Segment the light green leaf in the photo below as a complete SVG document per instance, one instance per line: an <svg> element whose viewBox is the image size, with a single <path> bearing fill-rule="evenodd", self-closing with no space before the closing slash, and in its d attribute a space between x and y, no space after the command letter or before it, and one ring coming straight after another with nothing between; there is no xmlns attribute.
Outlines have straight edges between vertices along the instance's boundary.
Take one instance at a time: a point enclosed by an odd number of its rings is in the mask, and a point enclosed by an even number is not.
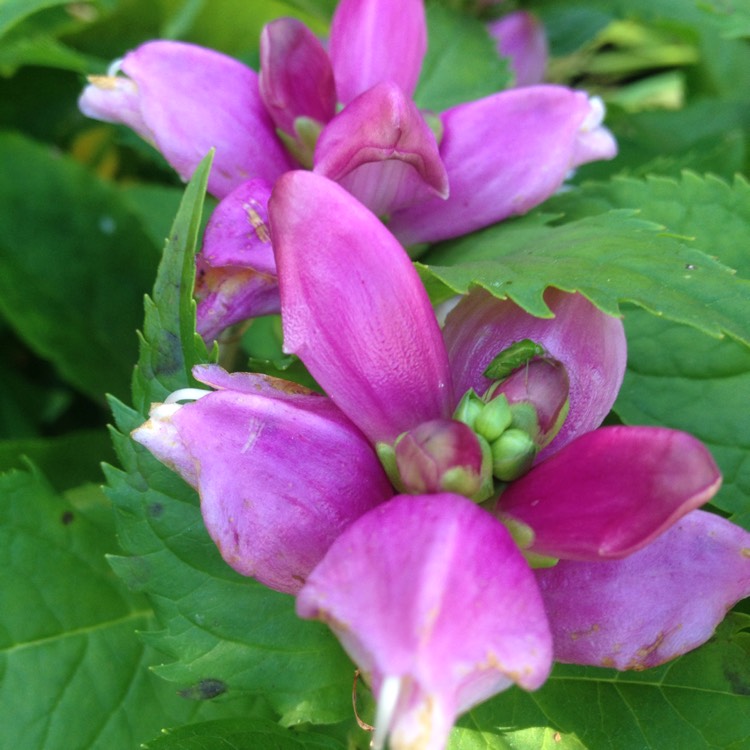
<svg viewBox="0 0 750 750"><path fill-rule="evenodd" d="M4 0L0 5L0 36L6 33L16 25L36 12L57 6L64 6L69 4L67 0Z"/></svg>
<svg viewBox="0 0 750 750"><path fill-rule="evenodd" d="M735 277L730 270L713 259L670 236L661 227L635 217L632 211L619 210L586 217L557 226L542 223L545 219L537 215L503 223L437 247L426 258L427 265L417 265L432 294L439 298L454 293L466 293L472 286L481 286L499 298L509 298L534 315L547 318L552 315L543 300L543 291L550 286L571 292L579 291L605 312L618 316L620 302L629 301L659 316L689 325L715 336L726 333L741 341L750 342L750 320L747 302L750 297L750 282Z"/></svg>
<svg viewBox="0 0 750 750"><path fill-rule="evenodd" d="M750 2L746 0L733 0L730 4L724 0L702 0L696 4L700 9L706 11L706 18L717 25L723 35L729 38L745 38L750 37Z"/></svg>
<svg viewBox="0 0 750 750"><path fill-rule="evenodd" d="M109 569L103 556L116 548L111 509L98 488L77 491L66 498L56 494L38 473L14 471L0 477L0 699L0 747L30 750L95 750L99 748L133 748L159 731L163 725L189 722L203 705L183 700L148 670L156 655L135 635L135 630L147 630L154 624L151 610L144 597L128 592Z"/></svg>
<svg viewBox="0 0 750 750"><path fill-rule="evenodd" d="M156 670L164 677L178 683L183 694L197 697L263 695L287 724L307 721L336 722L350 715L352 666L325 626L300 620L295 615L293 597L274 592L234 572L220 556L203 525L195 493L184 482L126 435L144 421L150 402L161 401L168 392L192 384L190 370L193 363L206 360L205 348L195 334L195 305L192 297L195 243L209 163L204 161L187 187L159 271L152 300L148 299L140 359L134 378L135 411L113 400L116 425L115 447L124 471L108 468L109 494L118 511L118 535L126 556L111 558L112 567L129 585L149 595L163 630L148 636L150 642L174 660Z"/></svg>
<svg viewBox="0 0 750 750"><path fill-rule="evenodd" d="M420 108L439 112L460 103L474 100L503 90L511 84L512 76L506 63L499 55L493 41L484 27L479 21L437 5L431 5L428 9L428 48L414 100Z"/></svg>
<svg viewBox="0 0 750 750"><path fill-rule="evenodd" d="M286 729L269 721L239 719L233 720L205 722L166 732L164 736L147 743L143 746L144 750L213 750L220 747L235 750L346 750L346 746L337 740L323 735Z"/></svg>
<svg viewBox="0 0 750 750"><path fill-rule="evenodd" d="M139 325L141 300L153 276L159 253L115 188L95 178L75 162L26 138L0 134L0 227L0 311L17 332L40 356L50 360L69 383L99 401L106 391L125 394L138 345L132 331Z"/></svg>
<svg viewBox="0 0 750 750"><path fill-rule="evenodd" d="M455 732L448 750L486 750L490 748L529 750L560 748L567 750L620 750L674 748L682 750L745 750L750 732L750 713L746 710L750 685L750 616L731 613L719 627L713 638L701 648L660 667L639 672L617 672L610 670L557 664L551 677L540 690L530 694L514 688L473 710L459 722L461 730ZM492 733L505 731L504 744L494 743Z"/></svg>

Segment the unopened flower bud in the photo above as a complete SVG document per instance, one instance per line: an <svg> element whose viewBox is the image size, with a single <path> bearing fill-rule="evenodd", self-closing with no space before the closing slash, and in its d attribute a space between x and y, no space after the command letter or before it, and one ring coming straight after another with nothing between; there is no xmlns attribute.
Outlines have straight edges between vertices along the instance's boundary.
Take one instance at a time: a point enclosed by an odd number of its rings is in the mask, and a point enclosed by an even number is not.
<svg viewBox="0 0 750 750"><path fill-rule="evenodd" d="M537 448L532 438L526 433L520 430L511 428L503 433L491 446L494 476L503 481L511 481L523 475L530 469L537 452Z"/></svg>
<svg viewBox="0 0 750 750"><path fill-rule="evenodd" d="M492 395L504 394L510 404L513 415L513 426L530 434L539 449L547 446L559 431L567 415L569 406L569 379L564 366L559 362L547 356L529 361L517 369L501 382L492 387Z"/></svg>
<svg viewBox="0 0 750 750"><path fill-rule="evenodd" d="M483 451L479 438L468 426L459 421L439 419L426 422L400 436L395 443L395 458L400 483L409 493L416 494L451 491L476 499L489 480L491 485L491 462L489 451Z"/></svg>
<svg viewBox="0 0 750 750"><path fill-rule="evenodd" d="M474 424L474 429L483 437L491 443L499 438L506 429L511 426L512 418L512 412L505 395L501 394L485 404L482 410L477 417Z"/></svg>
<svg viewBox="0 0 750 750"><path fill-rule="evenodd" d="M476 393L473 389L469 389L461 399L455 410L453 418L465 424L474 429L476 419L483 410L485 403Z"/></svg>

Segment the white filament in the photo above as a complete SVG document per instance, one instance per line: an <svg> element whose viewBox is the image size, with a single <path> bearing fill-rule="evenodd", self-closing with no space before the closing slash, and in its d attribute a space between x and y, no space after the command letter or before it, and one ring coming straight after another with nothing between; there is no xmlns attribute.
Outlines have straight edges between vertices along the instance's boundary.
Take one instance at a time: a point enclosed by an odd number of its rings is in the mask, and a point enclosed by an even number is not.
<svg viewBox="0 0 750 750"><path fill-rule="evenodd" d="M184 388L171 393L165 400L164 404L173 404L182 401L196 401L212 392L208 390L196 388Z"/></svg>
<svg viewBox="0 0 750 750"><path fill-rule="evenodd" d="M382 750L390 730L398 703L404 681L403 677L390 675L384 678L379 692L373 738L370 746L372 750Z"/></svg>

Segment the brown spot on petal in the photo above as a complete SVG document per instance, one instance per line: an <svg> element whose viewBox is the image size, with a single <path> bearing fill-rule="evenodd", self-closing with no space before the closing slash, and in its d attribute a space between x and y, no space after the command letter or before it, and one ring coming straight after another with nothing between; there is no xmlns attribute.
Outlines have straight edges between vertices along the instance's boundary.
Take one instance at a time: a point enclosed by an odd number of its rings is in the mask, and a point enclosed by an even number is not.
<svg viewBox="0 0 750 750"><path fill-rule="evenodd" d="M615 666L615 662L613 658L609 657L604 657L601 662L601 667L614 668Z"/></svg>
<svg viewBox="0 0 750 750"><path fill-rule="evenodd" d="M570 638L573 642L580 638L588 636L594 634L600 630L600 624L593 624L588 630L582 631L574 631L570 633Z"/></svg>
<svg viewBox="0 0 750 750"><path fill-rule="evenodd" d="M261 242L270 243L270 233L265 223L256 208L261 208L257 201L252 200L242 205L245 211L249 222L254 229L257 237Z"/></svg>
<svg viewBox="0 0 750 750"><path fill-rule="evenodd" d="M742 557L750 558L750 548L742 548L740 553Z"/></svg>

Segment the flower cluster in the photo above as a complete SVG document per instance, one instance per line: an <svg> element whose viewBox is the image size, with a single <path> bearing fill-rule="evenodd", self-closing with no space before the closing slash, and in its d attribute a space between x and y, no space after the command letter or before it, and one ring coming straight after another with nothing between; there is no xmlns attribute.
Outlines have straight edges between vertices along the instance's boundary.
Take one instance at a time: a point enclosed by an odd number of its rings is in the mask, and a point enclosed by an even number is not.
<svg viewBox="0 0 750 750"><path fill-rule="evenodd" d="M199 331L210 341L226 326L252 315L281 310L285 350L300 358L325 395L270 377L201 365L192 373L207 389L185 389L157 405L132 436L197 489L207 530L229 566L295 598L298 615L326 622L365 676L378 700L373 747L442 749L459 714L514 684L531 691L544 684L554 661L644 670L705 643L730 606L750 593L750 533L701 508L718 491L722 477L708 450L689 434L659 427L603 426L623 381L627 355L624 327L579 294L548 287L543 298L551 317L541 319L477 286L456 302L441 325L405 246L459 236L528 210L554 193L574 166L616 153L599 104L581 92L539 84L546 52L538 24L526 14L511 14L489 29L514 65L517 87L437 114L420 111L412 100L426 46L424 4L342 0L333 19L328 47L292 18L272 22L262 32L260 74L218 53L176 42L150 42L126 56L112 75L93 79L80 101L85 113L127 124L157 146L184 178L209 148L217 149L209 189L221 199L210 220L198 265Z"/></svg>
<svg viewBox="0 0 750 750"><path fill-rule="evenodd" d="M157 147L181 176L188 179L201 159L212 147L216 152L208 189L222 201L206 234L198 265L198 331L210 341L225 328L252 316L278 312L275 266L268 235L254 230L264 223L271 187L282 173L300 165L338 182L383 219L404 245L416 245L461 235L524 212L548 198L577 165L614 156L617 145L602 124L603 106L583 93L559 86L537 85L511 89L437 113L420 111L412 100L426 48L427 38L423 1L343 0L335 11L327 51L319 39L299 21L285 17L266 25L261 37L260 74L233 59L210 50L179 42L152 41L127 54L106 76L93 76L79 103L88 116L126 124ZM531 83L539 77L547 55L539 46L537 27L524 14L491 29L501 50L517 62L517 81Z"/></svg>
<svg viewBox="0 0 750 750"><path fill-rule="evenodd" d="M217 390L173 394L172 403L154 406L150 419L133 436L199 490L206 527L229 564L279 590L296 594L298 614L327 622L367 678L379 700L375 747L388 735L391 748L443 748L456 715L514 683L531 690L543 684L554 660L638 670L664 662L704 642L732 604L750 593L750 534L717 516L697 509L715 494L722 478L707 449L688 434L664 428L599 426L613 404L625 371L626 347L621 321L601 313L582 296L549 289L544 299L555 317L538 319L478 288L455 305L441 330L420 280L404 249L375 215L337 184L310 172L294 171L278 179L268 208L279 278L286 349L300 357L327 395L319 395L281 381L201 365L194 376ZM510 432L525 436L534 447L522 456L496 448ZM511 475L497 459L511 455Z"/></svg>

